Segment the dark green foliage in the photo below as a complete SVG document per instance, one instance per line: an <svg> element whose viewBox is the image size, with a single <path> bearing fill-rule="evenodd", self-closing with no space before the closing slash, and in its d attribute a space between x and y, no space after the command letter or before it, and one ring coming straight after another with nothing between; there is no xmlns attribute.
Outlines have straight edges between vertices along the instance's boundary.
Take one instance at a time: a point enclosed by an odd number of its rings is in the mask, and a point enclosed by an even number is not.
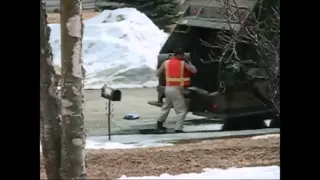
<svg viewBox="0 0 320 180"><path fill-rule="evenodd" d="M129 7L133 7L146 14L160 29L164 29L167 25L174 24L178 17L176 10L179 0L107 0L101 0L104 2L99 3L100 10L104 10L106 9L110 10L118 8Z"/></svg>

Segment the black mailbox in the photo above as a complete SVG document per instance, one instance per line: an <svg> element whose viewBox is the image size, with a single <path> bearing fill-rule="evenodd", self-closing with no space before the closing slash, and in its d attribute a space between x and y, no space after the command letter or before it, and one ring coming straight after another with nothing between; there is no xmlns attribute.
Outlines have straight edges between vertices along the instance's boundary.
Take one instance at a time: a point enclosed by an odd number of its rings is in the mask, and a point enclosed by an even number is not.
<svg viewBox="0 0 320 180"><path fill-rule="evenodd" d="M101 89L101 97L102 97L109 100L114 101L121 101L121 91L116 89L113 89L104 85Z"/></svg>

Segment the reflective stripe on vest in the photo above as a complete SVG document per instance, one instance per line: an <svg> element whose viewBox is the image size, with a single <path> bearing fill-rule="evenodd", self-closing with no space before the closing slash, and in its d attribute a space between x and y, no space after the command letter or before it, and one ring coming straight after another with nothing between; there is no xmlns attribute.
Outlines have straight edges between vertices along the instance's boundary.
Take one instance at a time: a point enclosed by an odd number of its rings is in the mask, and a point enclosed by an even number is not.
<svg viewBox="0 0 320 180"><path fill-rule="evenodd" d="M186 78L182 77L184 76L184 63L185 63L184 61L180 61L180 78L170 78L169 75L169 68L168 64L170 60L165 62L165 67L166 81L167 83L172 82L180 82L180 86L184 86L184 82L186 81L190 81L190 78Z"/></svg>

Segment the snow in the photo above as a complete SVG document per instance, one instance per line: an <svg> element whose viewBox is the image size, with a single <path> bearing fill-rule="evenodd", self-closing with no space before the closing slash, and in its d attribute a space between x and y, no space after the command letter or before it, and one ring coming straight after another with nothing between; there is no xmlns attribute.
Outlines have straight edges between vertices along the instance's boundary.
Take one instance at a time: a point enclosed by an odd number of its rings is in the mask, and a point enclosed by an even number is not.
<svg viewBox="0 0 320 180"><path fill-rule="evenodd" d="M213 137L212 132L195 132L198 131L208 131L221 130L222 124L202 124L198 125L184 125L184 131L189 133L165 134L149 134L140 135L142 134L124 135L112 135L112 141L108 140L108 136L92 136L86 138L86 149L121 149L140 148L151 147L166 146L170 146L174 143L181 140L190 139L200 139ZM272 137L279 137L279 134L269 134L271 133L275 133L274 130L270 129L269 130L265 130L267 135L254 136L250 139L264 139ZM254 135L256 133L255 130L242 130L244 131L239 131L232 133L235 135L250 134ZM225 132L215 132L213 136L218 137L226 136ZM42 149L40 144L40 150Z"/></svg>
<svg viewBox="0 0 320 180"><path fill-rule="evenodd" d="M121 149L140 148L152 147L165 146L170 146L174 144L168 143L157 142L151 141L143 141L136 143L126 143L128 144L122 143L109 141L105 142L100 142L91 140L87 140L86 143L86 149Z"/></svg>
<svg viewBox="0 0 320 180"><path fill-rule="evenodd" d="M205 131L216 131L214 130L218 131L221 130L223 125L221 124L202 124L198 125L185 125L184 127L184 131L187 132Z"/></svg>
<svg viewBox="0 0 320 180"><path fill-rule="evenodd" d="M184 127L184 131L188 132L197 131L208 131L221 130L223 125L224 124L202 124L198 125L185 125ZM264 121L267 127L271 126L270 125L270 121L272 121L268 119ZM198 118L202 118L204 117L200 117Z"/></svg>
<svg viewBox="0 0 320 180"><path fill-rule="evenodd" d="M280 134L267 134L265 135L255 136L250 139L263 139L276 138L280 138Z"/></svg>
<svg viewBox="0 0 320 180"><path fill-rule="evenodd" d="M217 168L213 169L207 168L202 170L204 171L200 173L188 173L176 175L171 175L166 173L162 174L159 176L154 176L132 177L127 177L124 175L118 179L280 179L280 167L278 166L266 166L264 167L249 167L237 168L219 169Z"/></svg>
<svg viewBox="0 0 320 180"><path fill-rule="evenodd" d="M272 119L269 119L265 120L265 122L268 128L270 126L271 120Z"/></svg>
<svg viewBox="0 0 320 180"><path fill-rule="evenodd" d="M200 173L187 173L176 175L172 175L164 173L159 176L152 176L132 177L128 177L124 175L118 179L280 179L280 166L262 166L260 167L248 167L236 168L232 167L227 169L211 168L206 168ZM167 146L172 146L172 143L168 143L164 140L149 140L140 140L133 143L123 143L112 141L107 140L108 137L100 136L98 137L87 137L86 144L86 149L119 149L142 148L148 147ZM279 134L266 134L268 135L256 136L252 137L252 139L261 139L273 137L279 137ZM209 129L214 129L219 126L210 126ZM40 152L42 149L41 144L40 146ZM137 137L132 136L133 139Z"/></svg>
<svg viewBox="0 0 320 180"><path fill-rule="evenodd" d="M103 143L87 140L86 143L86 149L123 149L134 148L134 145L132 144L124 144L116 142L107 142Z"/></svg>
<svg viewBox="0 0 320 180"><path fill-rule="evenodd" d="M105 84L114 88L130 88L153 87L157 86L158 82L155 73L157 62L157 56L168 35L161 30L144 14L133 8L123 8L114 10L106 10L95 17L84 21L83 50L83 64L86 71L85 89L100 89ZM60 35L60 24L50 24L51 32L50 42L52 47L54 58L54 65L61 66Z"/></svg>
<svg viewBox="0 0 320 180"><path fill-rule="evenodd" d="M142 141L135 143L123 143L112 141L106 140L108 141L101 140L103 141L92 140L89 138L87 138L86 143L86 149L121 149L140 148L154 147L165 146L170 146L174 144L170 143L167 143L159 141L147 140ZM40 143L40 152L42 152L42 147Z"/></svg>

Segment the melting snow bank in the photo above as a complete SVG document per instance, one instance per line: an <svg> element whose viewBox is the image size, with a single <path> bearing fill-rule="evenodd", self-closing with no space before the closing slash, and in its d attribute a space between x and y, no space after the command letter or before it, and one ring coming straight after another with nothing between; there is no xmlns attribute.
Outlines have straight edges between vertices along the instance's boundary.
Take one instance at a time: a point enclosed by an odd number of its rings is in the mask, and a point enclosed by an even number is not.
<svg viewBox="0 0 320 180"><path fill-rule="evenodd" d="M274 137L280 138L280 134L266 134L268 135L265 135L255 136L250 139L268 139Z"/></svg>
<svg viewBox="0 0 320 180"><path fill-rule="evenodd" d="M127 177L124 175L118 179L280 179L280 167L278 166L267 166L265 167L249 167L239 168L217 169L212 169L208 168L204 169L202 173L190 173L175 175L170 175L166 173L162 174L159 176L154 176L132 177Z"/></svg>
<svg viewBox="0 0 320 180"><path fill-rule="evenodd" d="M153 147L166 146L170 146L174 144L155 141L143 141L136 143L121 143L117 142L109 141L104 142L100 141L86 140L86 149L121 149L140 148ZM42 147L40 144L40 152L42 152Z"/></svg>
<svg viewBox="0 0 320 180"><path fill-rule="evenodd" d="M155 72L157 61L157 56L168 35L161 30L144 14L133 8L123 8L114 10L106 10L95 17L84 21L83 50L83 55L84 67L86 71L85 89L100 89L104 83L114 88L129 88L154 87L158 84ZM50 24L51 30L51 34L50 41L54 56L54 64L60 67L61 62L60 47L61 43L60 36L60 24Z"/></svg>
<svg viewBox="0 0 320 180"><path fill-rule="evenodd" d="M116 142L110 142L112 141L106 142L101 142L89 140L87 140L86 143L86 149L122 149L139 148L152 147L165 146L169 146L174 145L170 143L166 143L151 141L143 141L136 143L125 144Z"/></svg>

